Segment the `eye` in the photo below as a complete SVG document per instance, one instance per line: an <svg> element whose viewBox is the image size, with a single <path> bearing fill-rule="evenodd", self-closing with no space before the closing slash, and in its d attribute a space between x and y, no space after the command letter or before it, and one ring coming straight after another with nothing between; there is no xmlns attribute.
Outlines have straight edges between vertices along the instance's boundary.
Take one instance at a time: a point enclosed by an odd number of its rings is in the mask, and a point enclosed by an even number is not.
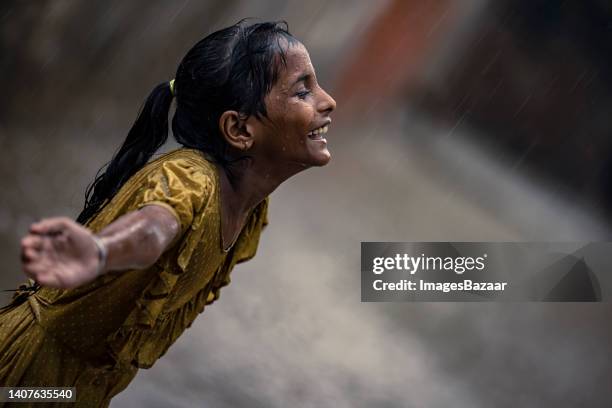
<svg viewBox="0 0 612 408"><path fill-rule="evenodd" d="M305 99L311 92L310 90L304 90L296 93L296 96L301 99Z"/></svg>

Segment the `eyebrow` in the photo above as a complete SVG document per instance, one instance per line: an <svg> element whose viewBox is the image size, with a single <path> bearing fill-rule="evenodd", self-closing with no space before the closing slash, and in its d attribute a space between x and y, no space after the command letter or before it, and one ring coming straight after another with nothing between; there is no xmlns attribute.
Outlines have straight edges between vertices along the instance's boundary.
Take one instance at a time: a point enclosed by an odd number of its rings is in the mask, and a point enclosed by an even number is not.
<svg viewBox="0 0 612 408"><path fill-rule="evenodd" d="M299 83L300 82L305 82L312 77L311 76L311 75L306 73L301 75L296 80L296 81L293 82L291 86L292 87Z"/></svg>

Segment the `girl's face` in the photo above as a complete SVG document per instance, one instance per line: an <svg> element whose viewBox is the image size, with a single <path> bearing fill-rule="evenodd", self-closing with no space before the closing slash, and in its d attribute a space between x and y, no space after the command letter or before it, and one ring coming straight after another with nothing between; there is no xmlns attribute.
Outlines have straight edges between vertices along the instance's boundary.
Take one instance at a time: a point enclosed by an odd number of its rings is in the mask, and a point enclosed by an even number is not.
<svg viewBox="0 0 612 408"><path fill-rule="evenodd" d="M336 106L335 100L319 86L308 52L302 44L296 43L286 47L286 67L281 65L278 80L265 99L267 113L267 117L257 121L257 130L254 145L261 155L279 164L302 169L314 166L322 166L328 163L331 157L325 136L331 120L330 115Z"/></svg>

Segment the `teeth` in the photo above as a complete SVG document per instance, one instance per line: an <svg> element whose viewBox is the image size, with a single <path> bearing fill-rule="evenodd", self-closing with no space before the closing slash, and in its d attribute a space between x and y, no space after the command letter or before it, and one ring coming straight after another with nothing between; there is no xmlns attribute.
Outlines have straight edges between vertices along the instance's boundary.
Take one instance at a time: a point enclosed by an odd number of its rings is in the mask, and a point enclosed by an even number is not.
<svg viewBox="0 0 612 408"><path fill-rule="evenodd" d="M318 128L312 131L308 134L310 136L314 136L327 133L328 129L328 125L325 125L325 126Z"/></svg>

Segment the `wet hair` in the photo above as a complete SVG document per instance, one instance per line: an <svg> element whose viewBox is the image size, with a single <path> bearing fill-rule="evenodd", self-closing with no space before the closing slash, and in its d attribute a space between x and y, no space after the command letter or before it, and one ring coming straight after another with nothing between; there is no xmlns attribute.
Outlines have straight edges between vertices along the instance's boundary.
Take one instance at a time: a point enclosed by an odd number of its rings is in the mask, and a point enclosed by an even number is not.
<svg viewBox="0 0 612 408"><path fill-rule="evenodd" d="M212 33L194 45L180 62L175 76L174 89L176 108L172 121L173 134L177 142L182 146L199 150L231 172L230 168L238 159L229 156L229 146L220 132L218 123L222 113L228 110L235 110L244 118L254 115L259 118L267 116L264 99L278 80L281 64L286 66L285 51L287 46L299 42L289 33L287 22L270 22L250 23L245 19L236 24ZM110 161L99 170L94 180L86 189L84 208L76 220L83 225L99 212L113 197L127 180L145 165L156 151L165 143L168 137L168 119L173 93L168 82L163 82L155 87L146 100L123 144Z"/></svg>

